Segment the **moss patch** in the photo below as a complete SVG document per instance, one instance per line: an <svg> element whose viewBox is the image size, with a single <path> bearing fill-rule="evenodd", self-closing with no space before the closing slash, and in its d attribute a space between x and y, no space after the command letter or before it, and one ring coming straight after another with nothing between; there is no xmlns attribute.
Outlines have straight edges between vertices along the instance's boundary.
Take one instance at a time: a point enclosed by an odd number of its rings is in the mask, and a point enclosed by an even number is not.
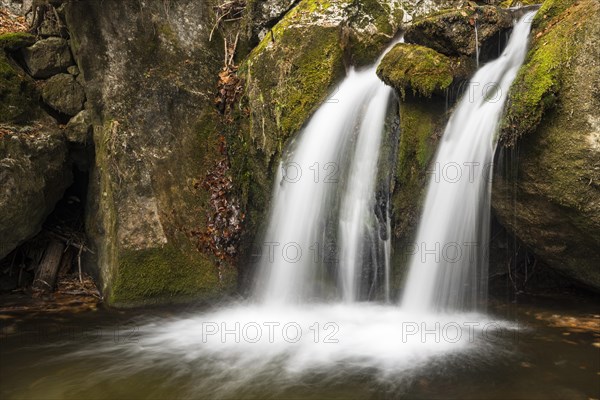
<svg viewBox="0 0 600 400"><path fill-rule="evenodd" d="M586 17L589 11L584 2L574 4L573 0L547 0L537 14L533 22L534 26L532 33L532 44L526 60L513 83L508 99L506 112L502 122L500 140L506 145L514 145L519 137L532 131L538 126L544 114L555 106L558 94L562 86L564 73L571 67L571 59L578 46L577 42L571 39L581 33L582 26L579 22Z"/></svg>
<svg viewBox="0 0 600 400"><path fill-rule="evenodd" d="M191 249L185 250L168 245L161 248L144 249L139 251L129 250L121 251L119 255L119 266L111 290L109 301L114 306L124 305L131 306L138 304L177 302L199 298L208 299L218 295L223 287L211 261L206 259L200 254Z"/></svg>
<svg viewBox="0 0 600 400"><path fill-rule="evenodd" d="M35 36L31 34L24 32L13 32L0 35L0 48L9 51L15 51L23 47L31 46L36 40Z"/></svg>
<svg viewBox="0 0 600 400"><path fill-rule="evenodd" d="M402 43L395 46L382 60L377 69L377 74L383 81L397 89L404 98L409 89L415 95L430 97L434 94L442 94L454 81L466 76L470 64L468 60L448 57L424 46Z"/></svg>

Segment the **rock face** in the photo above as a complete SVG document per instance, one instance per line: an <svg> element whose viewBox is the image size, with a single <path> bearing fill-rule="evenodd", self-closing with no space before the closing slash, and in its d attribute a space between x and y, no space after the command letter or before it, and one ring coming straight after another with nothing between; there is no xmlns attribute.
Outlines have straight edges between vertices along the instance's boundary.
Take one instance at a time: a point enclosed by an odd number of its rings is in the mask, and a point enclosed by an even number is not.
<svg viewBox="0 0 600 400"><path fill-rule="evenodd" d="M416 22L406 30L405 37L406 42L426 46L448 56L472 56L476 54L477 42L480 50L480 59L484 61L498 57L499 42L504 39L503 34L512 28L512 18L510 13L502 9L491 6L483 6L484 7L465 8L426 18ZM477 27L477 41L475 29Z"/></svg>
<svg viewBox="0 0 600 400"><path fill-rule="evenodd" d="M218 116L213 104L219 69L223 62L222 39L216 34L211 43L207 40L214 22L212 11L215 1L201 2L190 0L166 3L161 0L143 2L71 2L66 5L65 12L75 56L86 91L88 108L93 124L96 159L90 182L90 202L87 208L87 232L96 249L105 297L109 304L119 306L207 299L229 292L235 285L236 270L230 262L220 260L203 246L203 235L208 229L207 215L212 215L211 192L205 183L209 172L218 167L224 156L220 149L225 140L217 124Z"/></svg>
<svg viewBox="0 0 600 400"><path fill-rule="evenodd" d="M600 5L595 0L567 1L547 0L534 19L531 48L511 90L501 134L502 156L494 178L493 205L497 217L543 261L566 276L598 291L600 287L600 99L600 66L598 62L600 43Z"/></svg>
<svg viewBox="0 0 600 400"><path fill-rule="evenodd" d="M78 83L73 75L67 74L59 74L52 77L45 82L42 91L42 97L45 103L55 110L72 117L82 110L85 99L85 93L83 87Z"/></svg>
<svg viewBox="0 0 600 400"><path fill-rule="evenodd" d="M0 132L0 211L0 256L0 260L19 245L39 232L44 221L71 182L70 166L67 157L67 146L60 132L37 130L30 127Z"/></svg>
<svg viewBox="0 0 600 400"><path fill-rule="evenodd" d="M37 42L32 46L22 49L22 56L25 64L31 75L35 78L48 78L54 75L62 72L66 72L67 68L73 64L73 59L67 42L64 38L51 37Z"/></svg>

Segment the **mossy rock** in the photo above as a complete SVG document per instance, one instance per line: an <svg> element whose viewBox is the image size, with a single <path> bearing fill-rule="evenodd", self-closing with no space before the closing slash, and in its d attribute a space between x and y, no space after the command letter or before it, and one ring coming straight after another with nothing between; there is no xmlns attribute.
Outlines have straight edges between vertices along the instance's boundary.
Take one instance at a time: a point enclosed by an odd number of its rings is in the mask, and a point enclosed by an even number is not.
<svg viewBox="0 0 600 400"><path fill-rule="evenodd" d="M0 48L10 52L18 50L21 48L30 46L35 43L36 37L30 33L22 32L13 32L0 35Z"/></svg>
<svg viewBox="0 0 600 400"><path fill-rule="evenodd" d="M523 135L533 131L541 121L544 113L554 107L561 89L565 73L572 67L572 59L581 44L571 39L583 34L583 24L579 22L586 19L586 8L572 0L546 0L533 20L532 43L525 62L512 85L507 102L505 115L502 121L500 139L503 144L513 145Z"/></svg>
<svg viewBox="0 0 600 400"><path fill-rule="evenodd" d="M393 244L394 286L400 289L410 257L411 245L415 235L423 205L428 176L428 171L441 135L448 118L445 101L441 98L435 98L428 100L408 94L400 104L399 108L400 118L400 140L398 146L394 178L391 195L391 220L393 232Z"/></svg>
<svg viewBox="0 0 600 400"><path fill-rule="evenodd" d="M11 123L24 124L33 120L39 115L39 110L38 103L39 95L33 81L20 70L16 64L6 56L0 52L0 123Z"/></svg>
<svg viewBox="0 0 600 400"><path fill-rule="evenodd" d="M474 68L473 64L468 58L451 58L439 53L432 49L419 45L400 43L386 54L377 68L377 74L384 82L398 90L403 98L408 91L415 95L430 97L434 95L442 95L453 84L465 79Z"/></svg>
<svg viewBox="0 0 600 400"><path fill-rule="evenodd" d="M600 292L600 89L600 66L598 62L598 49L600 45L600 4L594 0L581 0L568 6L565 2L547 1L534 20L533 44L527 59L511 89L508 112L512 135L504 138L501 148L500 168L496 168L493 186L493 206L500 222L514 234L550 267L562 273L565 278Z"/></svg>
<svg viewBox="0 0 600 400"><path fill-rule="evenodd" d="M70 34L73 53L81 72L77 79L84 84L95 149L95 164L91 172L86 229L97 258L90 261L90 267L96 266L102 282L102 290L109 305L121 307L191 301L207 301L235 291L237 271L232 260L218 258L201 240L201 234L207 231L208 218L215 212L210 193L201 183L226 156L220 149L225 132L213 103L216 85L223 58L222 39L217 31L211 42L208 38L214 22L213 7L218 3L188 0L166 3L161 0L151 0L142 4L127 2L70 2L65 5L65 18Z"/></svg>

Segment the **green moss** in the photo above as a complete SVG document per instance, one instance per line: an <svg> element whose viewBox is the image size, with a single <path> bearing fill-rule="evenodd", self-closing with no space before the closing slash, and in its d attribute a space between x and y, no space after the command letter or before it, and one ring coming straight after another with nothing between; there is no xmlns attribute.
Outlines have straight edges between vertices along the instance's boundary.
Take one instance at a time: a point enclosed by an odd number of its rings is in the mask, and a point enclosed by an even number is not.
<svg viewBox="0 0 600 400"><path fill-rule="evenodd" d="M413 94L428 97L435 93L441 93L450 86L459 75L463 75L463 70L468 62L445 56L429 48L418 45L401 43L395 46L382 60L377 69L377 74L383 81L397 89L404 98L407 91L411 90Z"/></svg>
<svg viewBox="0 0 600 400"><path fill-rule="evenodd" d="M0 123L26 123L34 119L38 114L38 104L37 100L39 96L33 83L25 74L21 71L4 55L0 53Z"/></svg>
<svg viewBox="0 0 600 400"><path fill-rule="evenodd" d="M35 43L36 39L34 35L24 32L14 32L10 33L7 33L0 35L0 48L4 49L8 51L14 51L20 49L20 48L29 46Z"/></svg>
<svg viewBox="0 0 600 400"><path fill-rule="evenodd" d="M578 21L585 17L586 9L579 4L568 7L574 1L558 0L550 0L545 2L535 18L534 23L535 28L532 33L534 39L526 60L512 85L507 104L507 109L501 127L501 139L505 144L513 145L519 137L534 130L538 125L546 112L555 106L557 96L562 86L563 75L566 69L570 68L570 60L577 46L576 42L572 40L581 29Z"/></svg>
<svg viewBox="0 0 600 400"><path fill-rule="evenodd" d="M218 272L212 263L200 254L190 249L186 250L167 245L161 248L138 250L124 250L119 255L119 265L110 294L109 300L110 304L132 306L136 304L148 304L148 302L163 303L196 299L209 299L219 294L223 287L223 283L219 279ZM225 281L231 285L231 273Z"/></svg>

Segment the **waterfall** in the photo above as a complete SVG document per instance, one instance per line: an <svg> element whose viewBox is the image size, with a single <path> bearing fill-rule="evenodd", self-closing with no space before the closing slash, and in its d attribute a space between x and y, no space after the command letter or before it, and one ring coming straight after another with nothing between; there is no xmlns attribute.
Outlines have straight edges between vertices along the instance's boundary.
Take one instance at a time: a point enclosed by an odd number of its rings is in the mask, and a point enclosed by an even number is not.
<svg viewBox="0 0 600 400"><path fill-rule="evenodd" d="M334 101L327 101L319 108L299 135L286 149L276 177L270 218L264 239L255 291L258 297L268 303L302 302L310 299L334 295L350 302L359 299L363 268L370 266L376 273L389 273L389 234L385 242L380 236L380 223L375 214L375 184L381 143L388 106L392 90L381 82L375 73L376 65L361 71L351 70L336 92ZM389 282L389 278L384 277L384 282Z"/></svg>
<svg viewBox="0 0 600 400"><path fill-rule="evenodd" d="M489 230L492 163L497 139L495 135L509 89L525 57L531 18L530 12L517 23L505 50L501 56L478 70L447 124L431 169L425 202L409 267L409 272L402 300L403 307L413 310L469 310L477 307L479 301L487 296L487 250L489 243Z"/></svg>

